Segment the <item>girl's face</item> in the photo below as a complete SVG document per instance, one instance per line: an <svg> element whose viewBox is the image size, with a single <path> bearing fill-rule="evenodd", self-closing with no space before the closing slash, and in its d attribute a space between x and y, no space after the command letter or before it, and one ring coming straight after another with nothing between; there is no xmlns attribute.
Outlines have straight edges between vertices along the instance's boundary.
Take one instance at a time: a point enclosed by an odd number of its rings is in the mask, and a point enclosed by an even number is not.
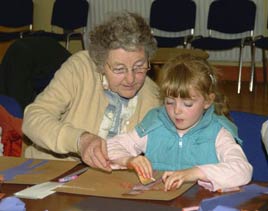
<svg viewBox="0 0 268 211"><path fill-rule="evenodd" d="M183 99L179 97L176 98L168 97L165 98L165 106L168 114L172 122L173 122L179 133L184 134L193 126L199 121L202 116L204 112L211 104L213 100L213 95L209 96L210 100L206 100L201 94L200 92L194 89L190 89L190 96L192 96L188 99Z"/></svg>
<svg viewBox="0 0 268 211"><path fill-rule="evenodd" d="M148 68L148 60L146 56L143 47L142 49L135 51L128 52L123 49L119 49L111 50L108 55L104 70L104 73L108 81L109 87L112 91L118 94L122 97L126 98L130 98L134 97L141 88L143 86Z"/></svg>

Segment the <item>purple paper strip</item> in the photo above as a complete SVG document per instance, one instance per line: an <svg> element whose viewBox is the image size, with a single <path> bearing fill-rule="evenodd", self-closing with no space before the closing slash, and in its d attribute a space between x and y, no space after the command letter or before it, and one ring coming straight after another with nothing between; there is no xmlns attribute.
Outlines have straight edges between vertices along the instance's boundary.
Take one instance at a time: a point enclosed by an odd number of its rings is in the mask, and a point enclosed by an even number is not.
<svg viewBox="0 0 268 211"><path fill-rule="evenodd" d="M49 161L47 160L43 160L38 163L34 165L32 165L34 161L33 159L30 159L17 166L1 171L0 172L4 177L4 181L7 181L15 179L16 176L21 175L28 174L32 174L35 169L47 163ZM38 173L40 173L39 171Z"/></svg>
<svg viewBox="0 0 268 211"><path fill-rule="evenodd" d="M218 196L211 198L203 200L198 211L206 211L210 210L214 211L217 206L222 205L220 206L225 206L230 208L234 208L247 201L251 199L260 195L265 194L268 192L268 187L265 187L254 184L244 186L241 192L234 193L228 194L222 196Z"/></svg>

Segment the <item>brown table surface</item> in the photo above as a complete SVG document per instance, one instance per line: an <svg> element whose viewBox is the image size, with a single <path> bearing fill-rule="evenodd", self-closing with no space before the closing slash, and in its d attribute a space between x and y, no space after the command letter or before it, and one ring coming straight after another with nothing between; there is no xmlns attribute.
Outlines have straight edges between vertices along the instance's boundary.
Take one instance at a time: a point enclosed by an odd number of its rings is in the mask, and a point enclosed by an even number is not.
<svg viewBox="0 0 268 211"><path fill-rule="evenodd" d="M90 196L72 194L62 193L57 192L43 199L36 200L26 199L21 199L26 205L26 211L36 211L40 210L43 211L47 210L50 211L54 211L68 210L76 204L80 202ZM223 194L227 193L213 193L208 191L197 185L194 186L182 195L170 201L159 201L141 200L137 200L143 202L181 208L185 207L196 206L204 199ZM238 208L244 209L248 211L254 211L258 210L258 208L262 207L264 203L268 201L268 194L262 195L251 200L243 204ZM2 191L8 196L27 187L27 185L9 184L2 184ZM259 183L257 184L268 186L268 183Z"/></svg>
<svg viewBox="0 0 268 211"><path fill-rule="evenodd" d="M155 54L151 60L151 64L156 65L163 64L171 58L177 56L175 55L189 54L203 58L207 59L209 56L210 55L206 52L202 50L198 49L177 48L158 48Z"/></svg>
<svg viewBox="0 0 268 211"><path fill-rule="evenodd" d="M209 56L210 55L206 52L202 50L198 49L177 48L176 48L158 48L155 54L151 60L150 61L151 65L151 69L148 73L148 76L152 78L158 85L160 85L162 74L161 68L163 64L164 64L170 59L178 55L186 54L190 54L201 58L207 59Z"/></svg>

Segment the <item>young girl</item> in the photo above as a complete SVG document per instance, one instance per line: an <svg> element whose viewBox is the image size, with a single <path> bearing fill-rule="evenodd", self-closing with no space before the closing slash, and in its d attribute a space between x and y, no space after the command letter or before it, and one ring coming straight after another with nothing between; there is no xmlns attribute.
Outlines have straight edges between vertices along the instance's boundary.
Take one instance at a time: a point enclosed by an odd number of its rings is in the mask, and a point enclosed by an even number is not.
<svg viewBox="0 0 268 211"><path fill-rule="evenodd" d="M177 57L168 62L162 70L165 74L161 84L161 96L164 101L164 106L152 109L136 127L134 131L114 137L114 138L107 140L108 155L112 163L112 168L134 168L138 174L146 178L151 178L153 169L158 170L165 171L162 177L166 191L175 187L179 188L183 182L198 182L198 184L212 191L234 187L247 184L251 180L252 172L252 166L248 163L247 159L240 146L241 142L237 135L237 127L226 117L228 110L225 97L217 91L217 83L215 69L205 60L188 55Z"/></svg>

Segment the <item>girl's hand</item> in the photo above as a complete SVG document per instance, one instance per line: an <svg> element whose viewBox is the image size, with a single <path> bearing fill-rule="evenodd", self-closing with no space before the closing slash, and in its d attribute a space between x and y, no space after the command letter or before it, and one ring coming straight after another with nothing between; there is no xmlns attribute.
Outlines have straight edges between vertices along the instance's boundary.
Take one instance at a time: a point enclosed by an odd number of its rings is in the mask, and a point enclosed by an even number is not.
<svg viewBox="0 0 268 211"><path fill-rule="evenodd" d="M137 173L139 175L145 178L152 178L153 171L152 168L150 161L144 156L140 156L142 155L139 156L130 158L127 163L127 167L130 169L134 169Z"/></svg>
<svg viewBox="0 0 268 211"><path fill-rule="evenodd" d="M204 178L204 174L203 173L199 168L195 167L193 168L176 171L167 171L163 174L162 178L165 185L165 191L168 191L174 188L178 188L185 182L195 182L199 179L203 179Z"/></svg>

